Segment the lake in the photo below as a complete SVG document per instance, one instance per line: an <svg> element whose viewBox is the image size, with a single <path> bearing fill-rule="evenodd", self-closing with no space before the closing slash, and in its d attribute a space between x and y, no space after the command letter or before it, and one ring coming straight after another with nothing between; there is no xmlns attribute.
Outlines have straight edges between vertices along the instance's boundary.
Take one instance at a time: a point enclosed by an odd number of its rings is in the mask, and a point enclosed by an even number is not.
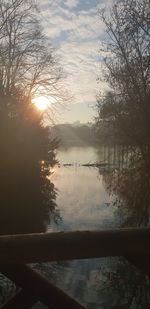
<svg viewBox="0 0 150 309"><path fill-rule="evenodd" d="M101 168L81 166L86 163L103 162L107 159L112 163L116 164L112 155L112 150L109 150L109 159L108 153L104 147L98 149L91 147L60 149L56 155L60 163L55 169L51 179L58 191L56 200L60 214L60 220L58 225L51 223L48 227L48 231L90 230L120 227L122 220L119 216L118 208L114 204L114 195L110 195L107 186L107 169L102 166ZM117 258L105 258L77 261L70 261L49 263L43 264L41 268L43 273L58 286L85 305L87 309L132 308L149 308L142 305L150 304L150 287L148 279L133 266L128 263L125 259L119 257ZM118 161L118 155L115 154L115 157Z"/></svg>
<svg viewBox="0 0 150 309"><path fill-rule="evenodd" d="M81 166L82 164L100 161L98 150L91 147L85 148L79 148L75 147L66 150L62 150L58 153L57 157L60 163L60 167L56 167L53 176L50 178L58 190L57 200L56 201L63 221L57 226L50 226L49 229L66 230L72 230L97 229L105 227L113 227L117 225L114 218L114 210L110 206L111 202L111 198L107 192L103 177L104 170L102 169L100 174L97 168ZM64 164L69 164L66 166L62 165Z"/></svg>

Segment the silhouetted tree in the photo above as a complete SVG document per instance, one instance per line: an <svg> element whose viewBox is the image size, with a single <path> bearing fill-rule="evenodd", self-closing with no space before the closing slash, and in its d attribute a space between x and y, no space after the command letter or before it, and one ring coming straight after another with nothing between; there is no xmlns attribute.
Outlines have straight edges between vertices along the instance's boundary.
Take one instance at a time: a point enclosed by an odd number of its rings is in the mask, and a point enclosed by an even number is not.
<svg viewBox="0 0 150 309"><path fill-rule="evenodd" d="M48 41L42 33L37 15L36 8L33 1L17 0L4 0L0 2L0 105L0 143L1 147L0 158L0 233L18 233L42 231L45 229L45 224L49 219L49 215L50 211L55 213L55 201L56 191L49 178L50 174L50 167L56 163L55 154L55 149L57 145L56 140L51 140L49 130L43 123L43 117L32 103L32 97L35 95L50 95L57 87L57 83L61 76L61 71L58 67L53 54L52 49Z"/></svg>
<svg viewBox="0 0 150 309"><path fill-rule="evenodd" d="M107 41L102 50L102 56L105 63L105 70L104 74L106 82L109 84L110 90L103 96L99 93L97 104L98 115L96 121L98 131L102 124L111 128L109 131L110 134L114 134L119 139L127 144L139 146L141 152L145 159L148 160L150 153L150 142L149 138L150 132L150 86L149 82L150 66L150 56L149 52L150 48L149 13L149 0L128 0L122 1L123 0L114 2L109 15L105 10L100 11L100 15L105 25L107 34Z"/></svg>
<svg viewBox="0 0 150 309"><path fill-rule="evenodd" d="M0 27L1 31L0 40L0 61L1 83L7 94L13 91L14 86L18 86L28 95L36 93L47 94L54 94L57 83L61 76L61 71L60 66L57 65L49 39L44 35L43 35L36 7L34 1L16 0L4 0L0 2Z"/></svg>

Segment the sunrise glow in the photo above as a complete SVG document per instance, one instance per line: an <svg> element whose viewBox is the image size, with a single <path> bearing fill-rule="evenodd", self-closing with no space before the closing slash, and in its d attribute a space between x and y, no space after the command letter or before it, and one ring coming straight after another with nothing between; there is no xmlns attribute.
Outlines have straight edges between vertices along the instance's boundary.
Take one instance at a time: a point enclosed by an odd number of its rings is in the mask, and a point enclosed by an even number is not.
<svg viewBox="0 0 150 309"><path fill-rule="evenodd" d="M49 102L48 98L47 98L43 96L39 96L41 97L37 97L32 100L33 104L35 104L35 105L37 108L38 109L42 111L46 110L48 106Z"/></svg>

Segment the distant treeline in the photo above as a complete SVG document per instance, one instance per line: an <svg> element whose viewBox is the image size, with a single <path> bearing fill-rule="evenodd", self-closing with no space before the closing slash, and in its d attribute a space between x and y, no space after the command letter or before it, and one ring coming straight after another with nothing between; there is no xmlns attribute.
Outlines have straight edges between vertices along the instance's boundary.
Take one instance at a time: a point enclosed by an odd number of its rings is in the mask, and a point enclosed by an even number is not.
<svg viewBox="0 0 150 309"><path fill-rule="evenodd" d="M60 147L61 146L67 146L65 147L74 146L85 146L96 145L98 141L95 133L94 126L91 124L81 124L77 125L71 124L58 124L60 125L56 125L53 127L51 129L52 136L55 138L58 138Z"/></svg>
<svg viewBox="0 0 150 309"><path fill-rule="evenodd" d="M114 127L104 121L101 121L101 123L97 129L97 125L89 123L85 124L61 124L53 126L51 129L50 135L54 138L58 139L59 143L59 146L69 147L74 146L83 146L112 145L118 145L123 144L123 141L122 136L118 136L116 132ZM126 140L125 144L128 145L128 143Z"/></svg>

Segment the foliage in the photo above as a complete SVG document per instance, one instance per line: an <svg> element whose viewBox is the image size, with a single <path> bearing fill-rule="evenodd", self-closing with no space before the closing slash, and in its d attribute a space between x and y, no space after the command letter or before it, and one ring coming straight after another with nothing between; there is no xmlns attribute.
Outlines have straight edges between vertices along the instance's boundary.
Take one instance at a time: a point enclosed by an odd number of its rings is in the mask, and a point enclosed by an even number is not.
<svg viewBox="0 0 150 309"><path fill-rule="evenodd" d="M53 184L50 181L50 167L56 163L55 154L55 150L58 141L50 139L49 129L43 125L43 121L42 114L38 112L36 108L32 103L32 97L36 91L38 95L40 91L49 94L55 88L60 77L60 71L57 66L51 49L46 38L42 34L33 1L15 0L4 0L0 2L0 105L0 141L1 145L0 160L0 198L1 202L0 231L1 234L44 231L49 218L49 213L53 212L57 215L55 201L56 191Z"/></svg>

